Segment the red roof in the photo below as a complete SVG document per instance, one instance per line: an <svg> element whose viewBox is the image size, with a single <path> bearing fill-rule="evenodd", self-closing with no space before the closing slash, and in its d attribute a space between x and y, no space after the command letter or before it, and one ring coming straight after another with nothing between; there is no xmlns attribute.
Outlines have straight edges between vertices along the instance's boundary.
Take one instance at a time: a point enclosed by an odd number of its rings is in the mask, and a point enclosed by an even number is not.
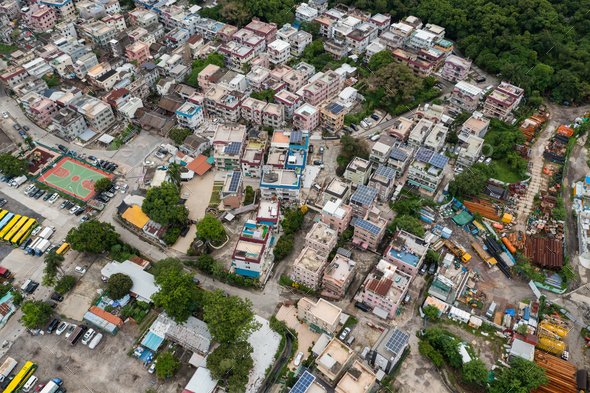
<svg viewBox="0 0 590 393"><path fill-rule="evenodd" d="M110 313L103 310L98 307L94 306L92 306L89 311L94 314L107 321L114 324L118 327L121 328L123 325L123 321L119 318L115 316Z"/></svg>
<svg viewBox="0 0 590 393"><path fill-rule="evenodd" d="M202 37L200 35L196 35L196 34L192 36L186 41L190 44L195 44L201 40L202 40Z"/></svg>
<svg viewBox="0 0 590 393"><path fill-rule="evenodd" d="M208 159L203 155L199 155L199 156L189 163L186 167L187 169L191 170L197 174L201 176L207 172L212 166L212 165L205 161Z"/></svg>
<svg viewBox="0 0 590 393"><path fill-rule="evenodd" d="M393 281L389 279L383 279L379 280L375 279L373 279L368 283L367 288L368 289L382 296L386 296L393 283Z"/></svg>

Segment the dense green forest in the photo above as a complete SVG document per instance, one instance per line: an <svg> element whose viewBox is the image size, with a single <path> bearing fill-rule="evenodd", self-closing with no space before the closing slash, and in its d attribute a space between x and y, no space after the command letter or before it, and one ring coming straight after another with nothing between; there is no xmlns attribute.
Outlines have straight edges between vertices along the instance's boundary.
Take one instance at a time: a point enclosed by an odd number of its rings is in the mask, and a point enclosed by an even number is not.
<svg viewBox="0 0 590 393"><path fill-rule="evenodd" d="M428 0L419 1L401 0L342 0L341 2L373 13L380 12L391 13L393 21L398 21L409 15L419 16L426 23L433 23L446 27L446 37L457 42L462 53L484 69L525 88L528 96L552 97L557 102L582 102L590 97L590 20L589 16L590 6L587 2L568 0ZM243 25L253 16L258 16L261 20L275 22L279 27L294 20L295 0L235 0L211 9L202 10L211 17L217 16L228 22ZM332 7L337 2L329 2Z"/></svg>

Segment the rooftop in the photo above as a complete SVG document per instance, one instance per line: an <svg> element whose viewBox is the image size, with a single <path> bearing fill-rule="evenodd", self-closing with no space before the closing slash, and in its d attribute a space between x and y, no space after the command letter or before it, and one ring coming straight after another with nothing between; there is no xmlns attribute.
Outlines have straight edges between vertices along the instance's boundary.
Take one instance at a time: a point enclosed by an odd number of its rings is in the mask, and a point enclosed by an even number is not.
<svg viewBox="0 0 590 393"><path fill-rule="evenodd" d="M459 92L473 96L477 96L481 94L483 90L471 84L464 81L459 81L455 86L454 90L458 90Z"/></svg>
<svg viewBox="0 0 590 393"><path fill-rule="evenodd" d="M338 199L334 200L327 201L324 206L322 211L327 214L331 215L339 219L343 219L346 214L351 210L350 206L343 204L342 199Z"/></svg>
<svg viewBox="0 0 590 393"><path fill-rule="evenodd" d="M351 368L346 373L337 386L335 390L336 393L362 393L367 392L367 389L373 385L377 379L375 374L356 360Z"/></svg>
<svg viewBox="0 0 590 393"><path fill-rule="evenodd" d="M289 43L279 39L277 39L268 45L268 49L280 52L289 48L290 48L290 44Z"/></svg>
<svg viewBox="0 0 590 393"><path fill-rule="evenodd" d="M284 170L276 170L265 172L261 181L261 186L271 187L282 186L289 186L298 187L300 184L300 177L292 170Z"/></svg>
<svg viewBox="0 0 590 393"><path fill-rule="evenodd" d="M245 259L254 260L258 261L265 246L264 244L246 240L238 240L234 253L234 257L241 257L241 259Z"/></svg>
<svg viewBox="0 0 590 393"><path fill-rule="evenodd" d="M426 253L428 249L428 243L423 239L402 230L397 233L396 237L392 240L390 248L387 252L390 257L392 257L412 266L416 267L422 255Z"/></svg>
<svg viewBox="0 0 590 393"><path fill-rule="evenodd" d="M335 324L340 318L342 311L340 308L334 305L323 299L319 299L315 304L312 300L305 298L301 298L298 304L298 308L306 310L314 315L319 319L325 321L327 324L331 325Z"/></svg>
<svg viewBox="0 0 590 393"><path fill-rule="evenodd" d="M338 374L354 354L345 344L334 337L317 359L317 365L320 370L329 376L330 375L334 376Z"/></svg>
<svg viewBox="0 0 590 393"><path fill-rule="evenodd" d="M268 200L261 200L259 204L259 208L257 214L257 218L261 219L265 219L274 220L278 219L279 213L279 202L275 200L276 201Z"/></svg>
<svg viewBox="0 0 590 393"><path fill-rule="evenodd" d="M325 271L324 276L328 276L333 278L334 280L344 282L348 277L351 273L355 265L355 262L348 258L342 255L337 253L332 261Z"/></svg>
<svg viewBox="0 0 590 393"><path fill-rule="evenodd" d="M218 125L214 135L213 142L216 143L242 142L244 139L246 131L246 126L241 124L231 124L233 125L226 124Z"/></svg>
<svg viewBox="0 0 590 393"><path fill-rule="evenodd" d="M337 232L329 227L328 225L320 221L318 221L313 227L311 231L307 234L306 239L312 240L312 241L324 244L328 244L337 236Z"/></svg>
<svg viewBox="0 0 590 393"><path fill-rule="evenodd" d="M342 198L350 188L348 184L341 180L337 177L334 177L326 189L325 188L325 192L326 192L337 197Z"/></svg>
<svg viewBox="0 0 590 393"><path fill-rule="evenodd" d="M308 104L304 104L294 112L296 113L294 114L298 114L304 117L308 117L318 112L318 109Z"/></svg>
<svg viewBox="0 0 590 393"><path fill-rule="evenodd" d="M356 191L351 198L351 202L353 201L359 203L363 205L369 205L373 202L377 195L378 191L373 188L360 184Z"/></svg>
<svg viewBox="0 0 590 393"><path fill-rule="evenodd" d="M371 166L371 162L368 160L363 159L359 157L355 157L347 166L347 170L352 170L356 171L359 170L364 172Z"/></svg>
<svg viewBox="0 0 590 393"><path fill-rule="evenodd" d="M308 247L305 247L301 252L294 264L295 267L300 267L314 273L327 263L327 254L315 250Z"/></svg>

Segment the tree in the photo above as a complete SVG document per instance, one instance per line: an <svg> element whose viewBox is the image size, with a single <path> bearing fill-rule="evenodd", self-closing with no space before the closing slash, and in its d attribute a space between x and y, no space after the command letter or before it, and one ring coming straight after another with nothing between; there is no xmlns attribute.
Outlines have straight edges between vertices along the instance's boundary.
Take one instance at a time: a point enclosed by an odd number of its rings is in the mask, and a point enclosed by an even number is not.
<svg viewBox="0 0 590 393"><path fill-rule="evenodd" d="M158 377L162 379L173 376L174 372L180 368L180 362L173 354L169 352L165 352L158 355L156 359L155 368L155 372Z"/></svg>
<svg viewBox="0 0 590 393"><path fill-rule="evenodd" d="M303 224L304 216L303 211L294 209L289 209L284 212L284 219L280 222L285 234L293 234L299 230Z"/></svg>
<svg viewBox="0 0 590 393"><path fill-rule="evenodd" d="M286 256L290 254L294 246L294 234L282 234L278 240L273 250L273 254L276 260L278 261L282 259Z"/></svg>
<svg viewBox="0 0 590 393"><path fill-rule="evenodd" d="M315 40L308 44L305 48L303 54L303 58L307 60L310 60L320 55L325 52L324 46L322 41Z"/></svg>
<svg viewBox="0 0 590 393"><path fill-rule="evenodd" d="M51 306L47 304L40 300L38 301L29 301L31 300L25 302L22 308L23 315L21 318L24 326L30 329L39 328L44 326L49 322L49 318L53 311Z"/></svg>
<svg viewBox="0 0 590 393"><path fill-rule="evenodd" d="M226 233L225 229L220 221L215 217L209 214L207 214L204 218L198 221L196 225L197 231L198 236L206 240L213 241L222 240L226 238Z"/></svg>
<svg viewBox="0 0 590 393"><path fill-rule="evenodd" d="M67 292L74 287L76 283L76 279L75 277L70 275L66 275L61 278L57 281L57 284L54 289L60 294L63 294Z"/></svg>
<svg viewBox="0 0 590 393"><path fill-rule="evenodd" d="M221 15L229 22L233 22L239 27L243 26L246 20L251 19L251 15L248 10L243 3L239 2L227 2L221 10Z"/></svg>
<svg viewBox="0 0 590 393"><path fill-rule="evenodd" d="M111 179L107 177L103 177L94 183L94 191L98 193L101 193L110 189L112 185L112 181Z"/></svg>
<svg viewBox="0 0 590 393"><path fill-rule="evenodd" d="M425 263L431 264L432 263L438 263L440 260L440 255L436 252L432 250L428 250L425 259Z"/></svg>
<svg viewBox="0 0 590 393"><path fill-rule="evenodd" d="M168 138L172 139L173 141L177 146L182 144L186 138L187 137L193 133L190 130L186 129L171 129L168 134Z"/></svg>
<svg viewBox="0 0 590 393"><path fill-rule="evenodd" d="M522 324L518 326L516 330L517 333L523 336L526 336L528 333L528 326L524 324Z"/></svg>
<svg viewBox="0 0 590 393"><path fill-rule="evenodd" d="M182 183L181 172L180 172L182 165L174 162L169 164L168 168L168 172L167 172L170 178L170 182L172 182L176 187L179 191L182 187Z"/></svg>
<svg viewBox="0 0 590 393"><path fill-rule="evenodd" d="M369 68L373 73L379 70L383 67L395 61L395 59L389 50L384 50L377 53L372 56L369 62Z"/></svg>
<svg viewBox="0 0 590 393"><path fill-rule="evenodd" d="M308 33L312 34L312 38L315 42L320 36L321 25L317 22L311 21L309 22L302 22L300 26L301 29L306 31Z"/></svg>
<svg viewBox="0 0 590 393"><path fill-rule="evenodd" d="M476 221L480 223L483 221L483 217L480 212L475 212L474 214L473 212L473 217L474 221Z"/></svg>
<svg viewBox="0 0 590 393"><path fill-rule="evenodd" d="M250 97L260 100L269 102L270 103L274 103L274 99L275 91L272 89L268 89L258 92L251 92Z"/></svg>
<svg viewBox="0 0 590 393"><path fill-rule="evenodd" d="M527 277L531 280L538 282L544 283L546 278L544 274L537 268L531 265L531 258L527 257L521 252L517 252L515 256L515 264L513 268L516 272L520 271Z"/></svg>
<svg viewBox="0 0 590 393"><path fill-rule="evenodd" d="M211 372L213 378L218 379L227 379L228 389L231 392L238 392L245 391L245 387L249 380L248 376L250 371L253 367L253 360L251 355L253 352L253 348L250 343L246 341L240 342L224 342L213 351L207 358L207 367Z"/></svg>
<svg viewBox="0 0 590 393"><path fill-rule="evenodd" d="M131 289L133 285L133 281L128 275L121 273L115 273L109 277L107 284L107 289L109 298L113 300L117 300L121 299L128 294Z"/></svg>
<svg viewBox="0 0 590 393"><path fill-rule="evenodd" d="M197 268L202 271L208 274L212 274L212 268L215 262L215 260L210 255L206 254L201 254L198 259L196 263Z"/></svg>
<svg viewBox="0 0 590 393"><path fill-rule="evenodd" d="M29 173L29 164L23 159L14 156L9 153L5 153L0 156L0 168L5 176L12 177L16 177L24 175Z"/></svg>
<svg viewBox="0 0 590 393"><path fill-rule="evenodd" d="M197 288L192 280L193 274L186 273L177 270L173 267L169 267L161 272L155 279L156 285L160 288L158 292L152 295L152 300L156 308L160 308L166 311L169 316L178 323L182 323L186 321L191 314L198 298Z"/></svg>
<svg viewBox="0 0 590 393"><path fill-rule="evenodd" d="M152 271L153 275L156 277L160 275L163 272L171 268L179 272L183 272L183 265L180 259L174 257L170 257L157 261Z"/></svg>
<svg viewBox="0 0 590 393"><path fill-rule="evenodd" d="M32 148L36 145L34 145L34 139L28 136L24 139L24 142L31 148Z"/></svg>
<svg viewBox="0 0 590 393"><path fill-rule="evenodd" d="M392 223L388 228L392 232L396 232L398 228L405 231L413 234L419 237L424 237L425 231L420 220L416 218L411 216L406 215L396 217Z"/></svg>
<svg viewBox="0 0 590 393"><path fill-rule="evenodd" d="M188 211L185 205L178 205L180 200L178 188L173 183L164 181L160 187L153 187L147 191L147 195L142 204L142 211L154 221L163 225L176 224L184 224L188 218Z"/></svg>
<svg viewBox="0 0 590 393"><path fill-rule="evenodd" d="M428 306L424 307L423 311L427 318L430 319L434 320L438 319L440 314L440 310L436 307L432 305L426 305Z"/></svg>
<svg viewBox="0 0 590 393"><path fill-rule="evenodd" d="M115 227L108 223L95 220L90 220L81 224L77 227L71 228L66 237L66 242L70 244L71 248L79 252L98 253L108 250L110 250L113 245L117 244L120 234L115 232Z"/></svg>
<svg viewBox="0 0 590 393"><path fill-rule="evenodd" d="M241 298L237 296L226 297L222 290L217 290L209 295L208 301L204 308L203 320L207 322L209 331L214 338L220 342L228 342L245 341L252 332L257 330L262 326L255 320L252 308L252 301L248 298Z"/></svg>
<svg viewBox="0 0 590 393"><path fill-rule="evenodd" d="M504 393L508 392L519 393L528 393L543 385L546 385L549 381L546 375L545 369L534 362L520 357L515 357L510 364L510 368L503 368L499 374L495 378L490 385L488 391L491 393Z"/></svg>
<svg viewBox="0 0 590 393"><path fill-rule="evenodd" d="M400 215L414 215L421 211L422 205L421 201L417 198L406 199L404 198L399 198L393 205L393 210L397 212Z"/></svg>
<svg viewBox="0 0 590 393"><path fill-rule="evenodd" d="M52 88L60 85L61 84L61 80L60 79L57 75L53 74L50 76L43 75L42 78L47 84L49 88Z"/></svg>
<svg viewBox="0 0 590 393"><path fill-rule="evenodd" d="M247 185L245 189L245 194L244 205L246 206L251 204L254 202L255 194L255 193L252 187L252 186Z"/></svg>
<svg viewBox="0 0 590 393"><path fill-rule="evenodd" d="M476 358L467 363L463 364L463 378L467 383L474 384L484 385L487 381L489 376L489 372L484 362L480 359Z"/></svg>
<svg viewBox="0 0 590 393"><path fill-rule="evenodd" d="M44 259L45 265L44 271L45 275L43 278L43 285L48 287L55 285L55 280L57 276L58 271L63 275L65 274L61 268L62 263L66 258L62 255L57 254L55 250L54 250L49 253L45 255Z"/></svg>

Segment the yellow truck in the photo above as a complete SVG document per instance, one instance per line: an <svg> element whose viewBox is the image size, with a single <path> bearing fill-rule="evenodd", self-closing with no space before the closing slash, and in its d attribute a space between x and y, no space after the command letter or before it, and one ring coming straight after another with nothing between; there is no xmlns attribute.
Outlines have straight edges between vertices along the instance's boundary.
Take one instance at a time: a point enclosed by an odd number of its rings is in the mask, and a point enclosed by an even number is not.
<svg viewBox="0 0 590 393"><path fill-rule="evenodd" d="M489 267L493 267L497 262L494 257L493 257L484 249L482 245L477 242L476 242L471 243L471 244L473 248L480 257L487 263Z"/></svg>
<svg viewBox="0 0 590 393"><path fill-rule="evenodd" d="M468 263L471 258L471 255L470 255L461 247L453 241L451 240L446 239L444 242L445 246L454 254L461 259L464 263Z"/></svg>

